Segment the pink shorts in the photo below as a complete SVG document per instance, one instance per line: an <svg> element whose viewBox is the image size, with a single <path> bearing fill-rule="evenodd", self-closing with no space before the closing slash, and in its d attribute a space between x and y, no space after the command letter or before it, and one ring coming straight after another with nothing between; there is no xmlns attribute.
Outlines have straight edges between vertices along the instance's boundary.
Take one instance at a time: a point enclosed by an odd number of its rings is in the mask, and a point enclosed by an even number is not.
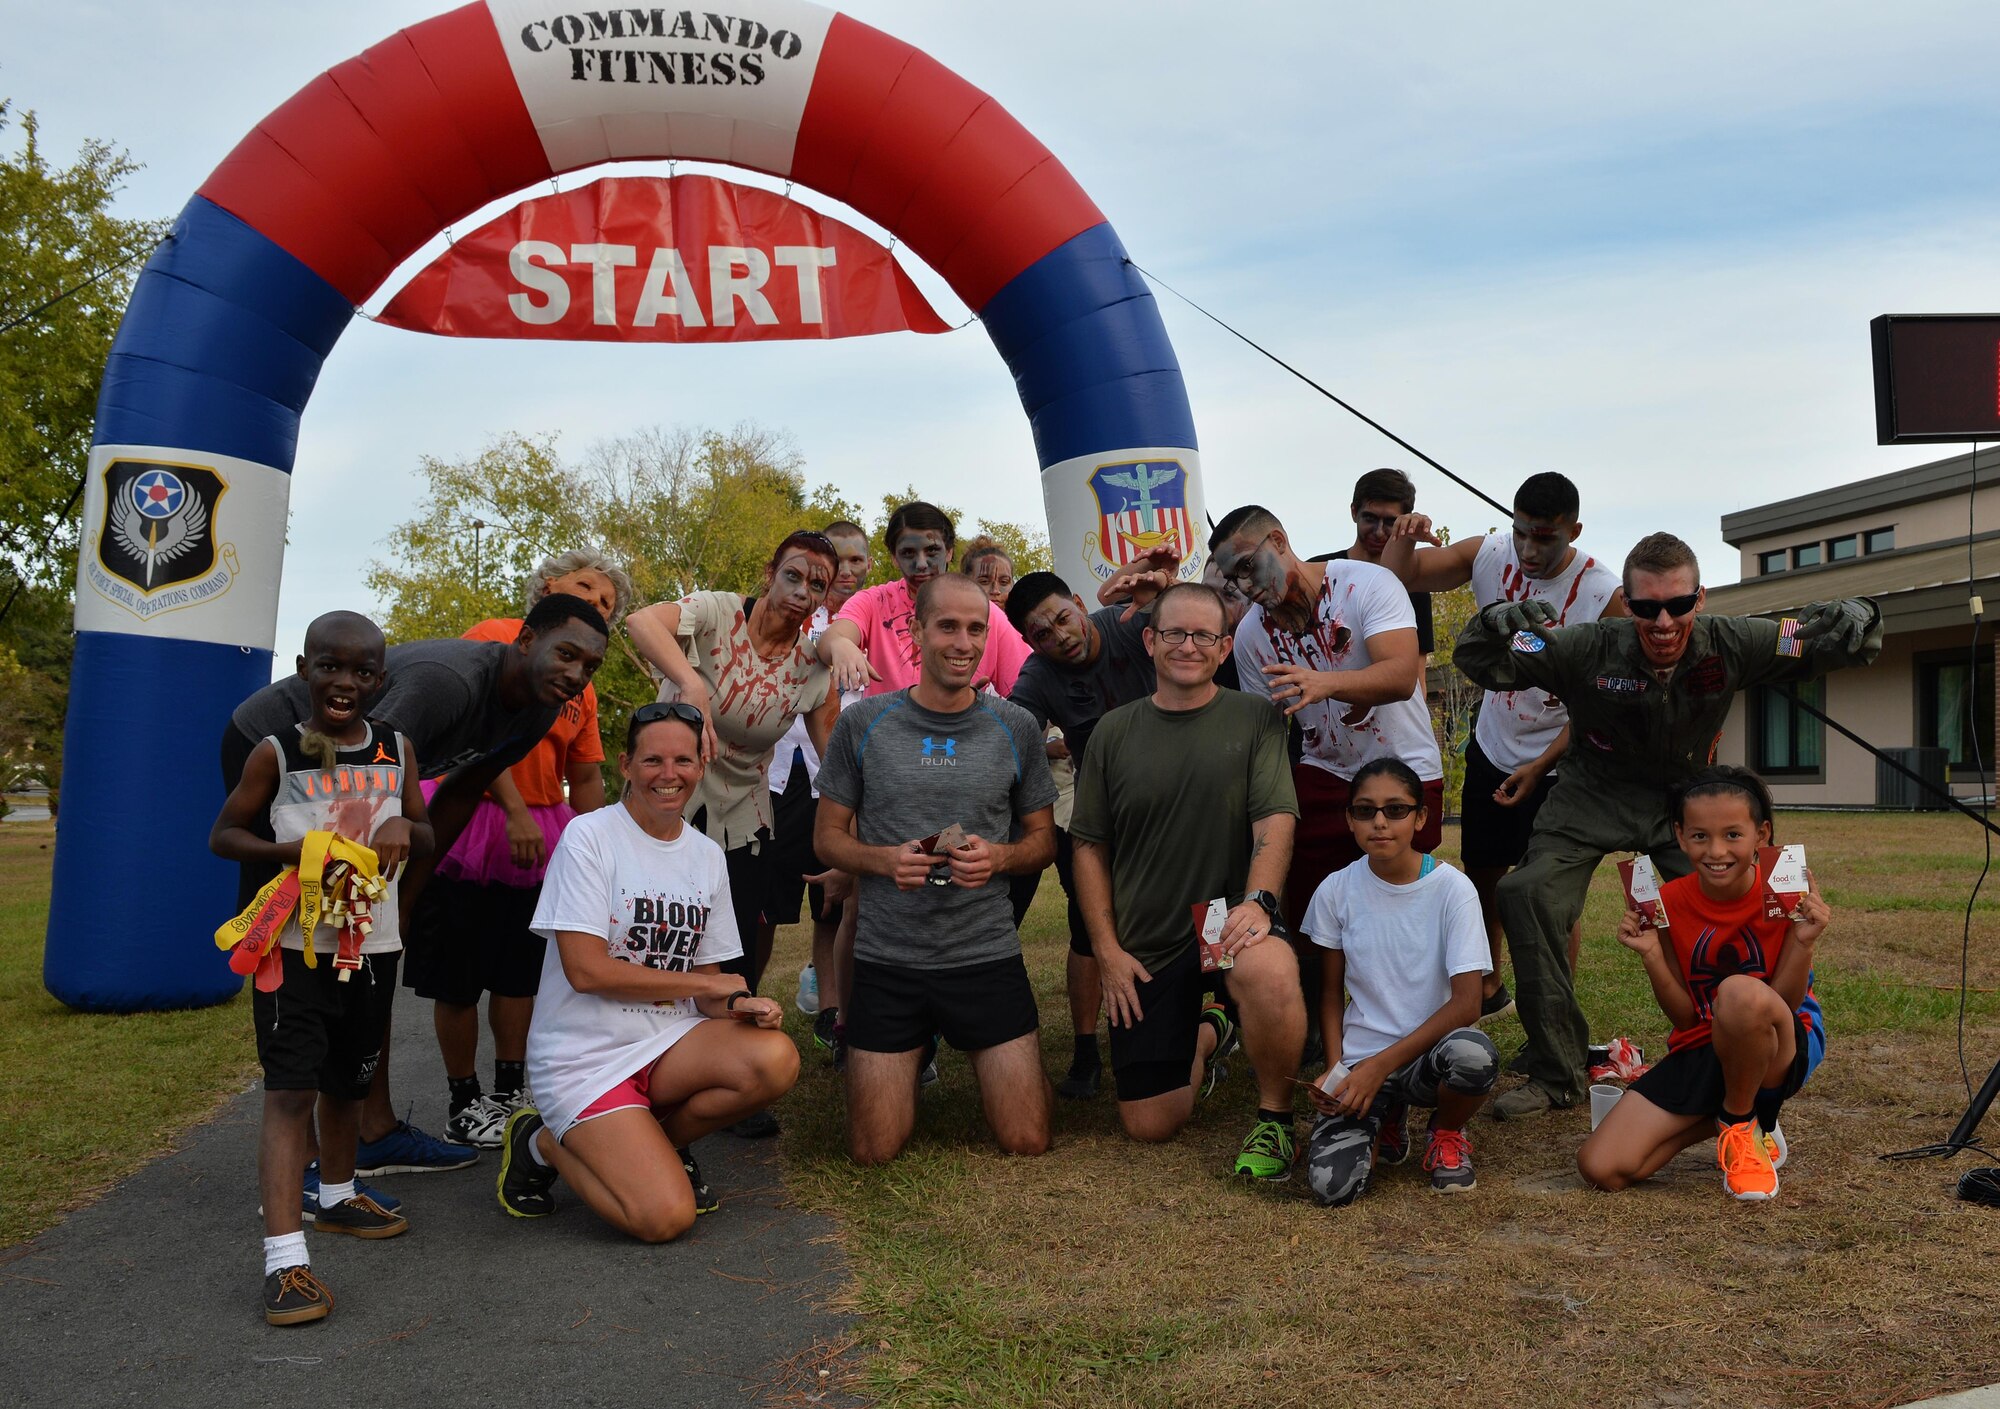
<svg viewBox="0 0 2000 1409"><path fill-rule="evenodd" d="M651 1109L650 1092L653 1065L649 1064L638 1072L613 1086L594 1100L580 1113L571 1127L603 1115L627 1108Z"/></svg>

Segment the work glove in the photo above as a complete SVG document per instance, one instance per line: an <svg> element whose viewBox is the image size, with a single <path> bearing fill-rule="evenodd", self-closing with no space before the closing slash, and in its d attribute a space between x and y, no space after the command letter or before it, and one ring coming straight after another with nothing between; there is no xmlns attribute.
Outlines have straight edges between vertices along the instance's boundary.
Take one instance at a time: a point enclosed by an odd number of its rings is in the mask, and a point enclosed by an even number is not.
<svg viewBox="0 0 2000 1409"><path fill-rule="evenodd" d="M1799 616L1798 639L1810 645L1818 645L1847 654L1857 653L1863 646L1877 619L1873 605L1865 600L1847 599L1809 605Z"/></svg>
<svg viewBox="0 0 2000 1409"><path fill-rule="evenodd" d="M1557 624L1556 614L1545 601L1531 598L1526 600L1498 603L1486 609L1486 624L1495 632L1513 638L1524 632L1545 641L1552 640L1548 628Z"/></svg>

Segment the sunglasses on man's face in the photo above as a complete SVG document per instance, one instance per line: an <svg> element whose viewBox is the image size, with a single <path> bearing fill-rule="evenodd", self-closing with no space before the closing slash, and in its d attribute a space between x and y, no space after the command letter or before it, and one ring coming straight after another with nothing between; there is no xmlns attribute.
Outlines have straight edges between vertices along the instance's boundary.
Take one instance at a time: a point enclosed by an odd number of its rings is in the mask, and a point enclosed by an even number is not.
<svg viewBox="0 0 2000 1409"><path fill-rule="evenodd" d="M1654 621L1663 612L1671 617L1678 618L1693 611L1700 597L1700 588L1696 592L1665 599L1627 598L1627 605L1633 617Z"/></svg>
<svg viewBox="0 0 2000 1409"><path fill-rule="evenodd" d="M1378 812L1391 821L1405 820L1420 808L1415 804L1400 801L1377 805L1362 803L1351 803L1346 809L1347 817L1358 822L1371 822Z"/></svg>

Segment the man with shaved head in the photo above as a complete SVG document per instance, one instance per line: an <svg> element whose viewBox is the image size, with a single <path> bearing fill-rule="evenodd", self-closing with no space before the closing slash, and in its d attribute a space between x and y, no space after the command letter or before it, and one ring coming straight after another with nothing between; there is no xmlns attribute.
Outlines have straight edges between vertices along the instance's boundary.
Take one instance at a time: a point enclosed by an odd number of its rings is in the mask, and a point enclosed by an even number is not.
<svg viewBox="0 0 2000 1409"><path fill-rule="evenodd" d="M900 1152L914 1130L922 1052L934 1033L969 1055L989 1127L1008 1154L1040 1154L1048 1148L1051 1093L1039 1059L1038 1015L1003 877L1038 872L1053 859L1055 791L1035 719L1015 704L975 691L987 645L992 606L977 582L948 572L926 581L916 593L913 619L920 677L913 686L861 700L842 711L821 764L814 850L828 865L858 877L860 899L852 987L845 995L848 1142L851 1158L862 1164L886 1163Z"/></svg>

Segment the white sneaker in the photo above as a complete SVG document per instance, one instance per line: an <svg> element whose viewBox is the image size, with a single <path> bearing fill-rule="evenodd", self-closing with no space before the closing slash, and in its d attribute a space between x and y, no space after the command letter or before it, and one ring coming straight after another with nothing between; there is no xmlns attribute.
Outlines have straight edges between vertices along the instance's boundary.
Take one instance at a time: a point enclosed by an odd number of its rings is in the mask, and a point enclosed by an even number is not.
<svg viewBox="0 0 2000 1409"><path fill-rule="evenodd" d="M1774 1169L1783 1167L1788 1157L1788 1144L1782 1130L1781 1123L1777 1123L1768 1131L1760 1131L1764 1146Z"/></svg>
<svg viewBox="0 0 2000 1409"><path fill-rule="evenodd" d="M516 1107L510 1102L502 1101L489 1094L483 1094L450 1118L447 1124L447 1138L454 1143L481 1148L497 1149L503 1145L506 1123Z"/></svg>

